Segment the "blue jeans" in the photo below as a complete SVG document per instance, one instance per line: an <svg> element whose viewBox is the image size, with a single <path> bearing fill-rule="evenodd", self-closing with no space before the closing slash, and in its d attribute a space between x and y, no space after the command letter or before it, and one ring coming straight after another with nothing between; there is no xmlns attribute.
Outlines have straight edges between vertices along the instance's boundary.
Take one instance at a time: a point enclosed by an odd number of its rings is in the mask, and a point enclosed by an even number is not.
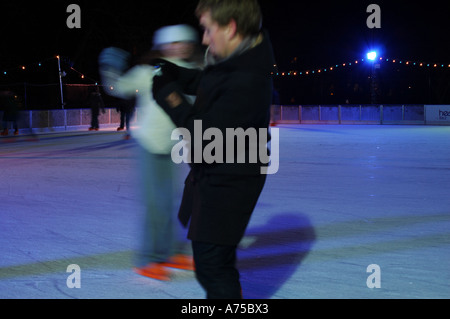
<svg viewBox="0 0 450 319"><path fill-rule="evenodd" d="M176 254L187 254L191 252L188 241L186 238L186 232L182 227L177 217L178 210L180 205L186 170L184 167L174 164L170 155L160 155L152 154L140 146L140 169L139 174L141 181L140 185L145 212L142 228L142 236L137 258L137 267L142 267L149 263L165 262L172 256Z"/></svg>

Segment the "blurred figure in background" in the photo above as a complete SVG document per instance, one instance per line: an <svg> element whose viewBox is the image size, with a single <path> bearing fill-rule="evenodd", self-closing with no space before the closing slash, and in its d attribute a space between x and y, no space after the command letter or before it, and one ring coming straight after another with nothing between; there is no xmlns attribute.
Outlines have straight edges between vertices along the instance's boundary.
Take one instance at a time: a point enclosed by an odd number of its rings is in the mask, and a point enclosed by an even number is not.
<svg viewBox="0 0 450 319"><path fill-rule="evenodd" d="M131 99L133 100L122 100L119 107L117 109L118 112L120 112L120 125L117 131L124 131L126 128L126 132L125 139L130 139L131 137L131 128L130 123L134 114L135 108L135 99Z"/></svg>
<svg viewBox="0 0 450 319"><path fill-rule="evenodd" d="M18 135L19 133L18 123L20 102L20 98L11 91L7 90L0 93L0 110L3 111L3 117L2 122L3 130L1 133L2 136L6 136L9 135L9 130L11 123L14 129L14 135Z"/></svg>
<svg viewBox="0 0 450 319"><path fill-rule="evenodd" d="M188 270L194 270L191 248L185 233L177 218L178 209L180 205L184 183L189 168L172 162L171 152L175 142L171 140L172 133L176 128L169 116L161 109L152 96L153 79L156 72L154 67L148 64L153 58L161 58L186 68L194 68L199 66L193 60L198 41L198 34L192 27L185 25L176 25L161 28L155 33L153 41L153 49L144 61L127 71L127 65L130 55L121 49L113 48L105 49L100 56L100 69L104 85L114 88L110 94L126 99L136 98L136 109L138 113L138 128L132 133L139 145L139 149L141 187L145 212L141 245L137 258L135 271L144 276L160 280L169 280L170 276L169 268L176 268ZM195 97L185 97L193 101Z"/></svg>
<svg viewBox="0 0 450 319"><path fill-rule="evenodd" d="M100 109L104 114L105 112L105 108L103 99L99 89L96 85L95 90L95 91L90 94L89 98L88 103L91 109L91 126L88 131L98 131L99 129L99 122L98 117L100 113Z"/></svg>

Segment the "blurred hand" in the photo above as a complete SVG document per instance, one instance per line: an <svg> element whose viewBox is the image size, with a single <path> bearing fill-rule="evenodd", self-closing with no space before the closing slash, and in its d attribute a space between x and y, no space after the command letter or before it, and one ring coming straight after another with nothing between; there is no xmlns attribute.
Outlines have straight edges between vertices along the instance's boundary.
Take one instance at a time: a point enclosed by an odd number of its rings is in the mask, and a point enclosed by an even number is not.
<svg viewBox="0 0 450 319"><path fill-rule="evenodd" d="M128 69L129 65L129 61L131 54L121 49L113 47L105 49L100 53L99 60L99 64L100 68L112 68L117 71L121 73Z"/></svg>

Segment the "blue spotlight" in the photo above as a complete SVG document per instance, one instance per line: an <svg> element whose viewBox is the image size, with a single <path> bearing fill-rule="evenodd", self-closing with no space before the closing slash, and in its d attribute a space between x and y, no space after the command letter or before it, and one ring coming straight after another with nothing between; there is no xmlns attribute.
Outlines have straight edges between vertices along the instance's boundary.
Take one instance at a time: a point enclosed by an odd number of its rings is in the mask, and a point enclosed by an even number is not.
<svg viewBox="0 0 450 319"><path fill-rule="evenodd" d="M368 60L373 61L375 61L377 57L377 52L375 51L371 51L373 52L369 52L367 55Z"/></svg>

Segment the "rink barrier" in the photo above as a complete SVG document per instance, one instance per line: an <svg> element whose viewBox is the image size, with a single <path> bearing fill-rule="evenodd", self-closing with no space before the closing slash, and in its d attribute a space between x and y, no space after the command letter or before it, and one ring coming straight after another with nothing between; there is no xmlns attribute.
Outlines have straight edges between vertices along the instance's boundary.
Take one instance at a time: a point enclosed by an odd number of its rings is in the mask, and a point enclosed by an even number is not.
<svg viewBox="0 0 450 319"><path fill-rule="evenodd" d="M363 124L386 125L394 124L413 125L450 125L450 105L445 105L273 105L271 111L272 123L283 124L350 124L359 125ZM19 118L19 128L24 130L31 129L41 131L51 131L88 128L91 124L91 109L67 109L65 110L39 110L21 111ZM107 108L104 113L100 112L99 119L100 126L106 127L120 125L120 113L114 108ZM140 110L136 110L132 123L137 121ZM0 119L3 116L0 111Z"/></svg>
<svg viewBox="0 0 450 319"><path fill-rule="evenodd" d="M450 125L450 106L446 105L273 105L271 111L272 123L283 124L346 124L400 125Z"/></svg>
<svg viewBox="0 0 450 319"><path fill-rule="evenodd" d="M23 111L19 112L19 119L18 121L19 129L24 130L31 129L43 132L48 131L62 131L71 129L88 128L91 126L91 109L67 109L65 110L37 110ZM116 126L120 125L120 113L114 108L109 109L107 108L104 113L101 111L98 118L99 120L100 127ZM135 113L132 123L136 122L136 115Z"/></svg>

